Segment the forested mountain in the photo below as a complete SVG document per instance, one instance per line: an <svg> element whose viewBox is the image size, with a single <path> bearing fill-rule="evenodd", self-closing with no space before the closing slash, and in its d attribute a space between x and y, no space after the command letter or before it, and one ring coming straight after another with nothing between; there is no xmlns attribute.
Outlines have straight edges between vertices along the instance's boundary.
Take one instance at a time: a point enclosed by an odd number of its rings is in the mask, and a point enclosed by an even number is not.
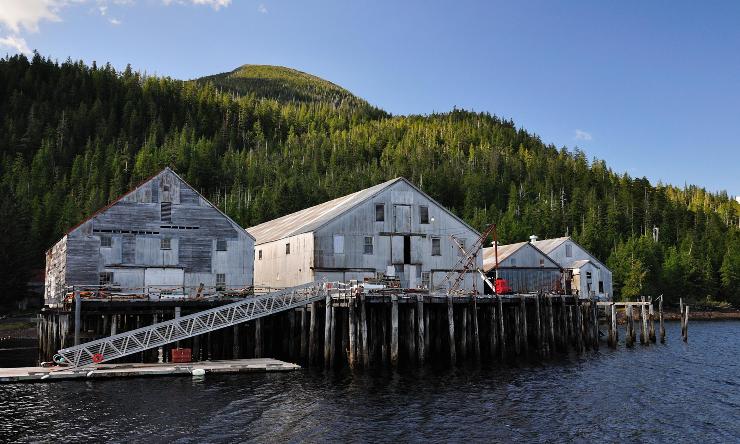
<svg viewBox="0 0 740 444"><path fill-rule="evenodd" d="M251 96L276 100L282 103L313 102L321 102L331 104L337 107L349 107L367 112L368 116L377 117L384 117L386 113L369 105L366 101L355 96L345 89L324 79L290 68L266 65L244 65L232 71L203 77L194 81L200 84L211 83L220 89L242 95Z"/></svg>
<svg viewBox="0 0 740 444"><path fill-rule="evenodd" d="M195 82L143 76L128 68L124 71L69 61L59 64L36 54L31 61L22 55L0 59L0 218L0 273L8 295L21 288L31 269L44 267L44 252L70 227L164 166L169 165L245 228L397 176L405 176L477 228L496 221L503 243L524 240L532 233L544 238L569 234L613 267L617 296L666 293L666 298L740 302L740 205L723 193L711 193L697 186L672 187L616 173L599 160L589 160L584 152L556 147L494 115L457 110L426 116L391 116L349 96L320 91L313 79L307 85L294 81L283 96L277 83L264 88L258 83L229 84L217 79ZM660 230L658 243L651 238L653 226Z"/></svg>

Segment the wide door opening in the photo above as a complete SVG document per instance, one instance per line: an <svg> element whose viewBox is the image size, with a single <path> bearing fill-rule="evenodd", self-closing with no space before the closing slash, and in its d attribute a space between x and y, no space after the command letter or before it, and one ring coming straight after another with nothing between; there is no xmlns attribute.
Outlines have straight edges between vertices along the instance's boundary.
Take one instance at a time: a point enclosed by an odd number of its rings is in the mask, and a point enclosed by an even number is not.
<svg viewBox="0 0 740 444"><path fill-rule="evenodd" d="M404 236L404 264L410 264L411 262L411 236Z"/></svg>

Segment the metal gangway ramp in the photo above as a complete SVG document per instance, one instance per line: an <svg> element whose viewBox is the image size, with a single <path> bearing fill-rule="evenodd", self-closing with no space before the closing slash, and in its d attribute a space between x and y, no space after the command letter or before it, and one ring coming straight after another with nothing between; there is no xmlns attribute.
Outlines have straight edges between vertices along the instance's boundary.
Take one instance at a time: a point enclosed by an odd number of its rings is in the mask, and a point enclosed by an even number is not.
<svg viewBox="0 0 740 444"><path fill-rule="evenodd" d="M320 300L324 300L331 287L323 282L314 282L262 295L181 317L59 350L59 354L68 368L83 367L112 360L216 330L295 308Z"/></svg>

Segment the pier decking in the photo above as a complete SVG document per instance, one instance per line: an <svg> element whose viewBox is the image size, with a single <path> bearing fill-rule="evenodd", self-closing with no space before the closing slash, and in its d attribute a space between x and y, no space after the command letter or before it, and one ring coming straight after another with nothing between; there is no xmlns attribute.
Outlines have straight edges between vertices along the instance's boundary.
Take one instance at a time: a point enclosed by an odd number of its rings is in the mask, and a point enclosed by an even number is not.
<svg viewBox="0 0 740 444"><path fill-rule="evenodd" d="M48 382L62 380L130 377L192 375L193 370L201 369L208 373L276 372L297 370L301 368L299 365L268 358L260 358L256 359L248 359L213 361L205 361L179 364L169 363L136 363L104 364L94 367L71 369L66 369L62 367L34 367L0 368L0 383L27 382Z"/></svg>

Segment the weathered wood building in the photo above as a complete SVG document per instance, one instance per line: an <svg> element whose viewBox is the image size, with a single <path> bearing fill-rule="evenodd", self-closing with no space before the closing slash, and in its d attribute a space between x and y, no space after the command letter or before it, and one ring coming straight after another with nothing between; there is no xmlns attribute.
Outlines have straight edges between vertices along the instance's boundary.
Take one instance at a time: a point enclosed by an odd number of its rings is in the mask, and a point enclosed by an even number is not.
<svg viewBox="0 0 740 444"><path fill-rule="evenodd" d="M122 294L143 294L155 299L165 295L180 297L224 290L251 287L253 280L253 262L254 238L207 200L170 169L166 168L134 189L67 232L46 254L45 304L51 306L60 305L69 286L103 288Z"/></svg>
<svg viewBox="0 0 740 444"><path fill-rule="evenodd" d="M612 272L609 268L570 237L565 237L542 240L534 240L532 243L562 267L565 273L564 284L566 292L586 296L596 295L600 300L612 300Z"/></svg>
<svg viewBox="0 0 740 444"><path fill-rule="evenodd" d="M247 229L256 240L254 261L255 285L274 287L289 287L325 278L330 281L344 281L391 276L399 278L402 288L433 288L446 285L445 277L456 265L462 254L450 236L468 248L480 237L479 233L404 178L397 178L374 186ZM462 288L471 289L476 284L480 290L480 279L471 272L465 278ZM476 256L476 267L482 266L482 254Z"/></svg>
<svg viewBox="0 0 740 444"><path fill-rule="evenodd" d="M498 260L498 277L505 279L515 293L529 293L541 291L546 292L557 292L562 288L561 283L562 274L560 266L548 256L528 241L511 244L497 246ZM494 278L496 273L496 247L483 248L483 270L489 277ZM486 293L492 292L487 286Z"/></svg>

